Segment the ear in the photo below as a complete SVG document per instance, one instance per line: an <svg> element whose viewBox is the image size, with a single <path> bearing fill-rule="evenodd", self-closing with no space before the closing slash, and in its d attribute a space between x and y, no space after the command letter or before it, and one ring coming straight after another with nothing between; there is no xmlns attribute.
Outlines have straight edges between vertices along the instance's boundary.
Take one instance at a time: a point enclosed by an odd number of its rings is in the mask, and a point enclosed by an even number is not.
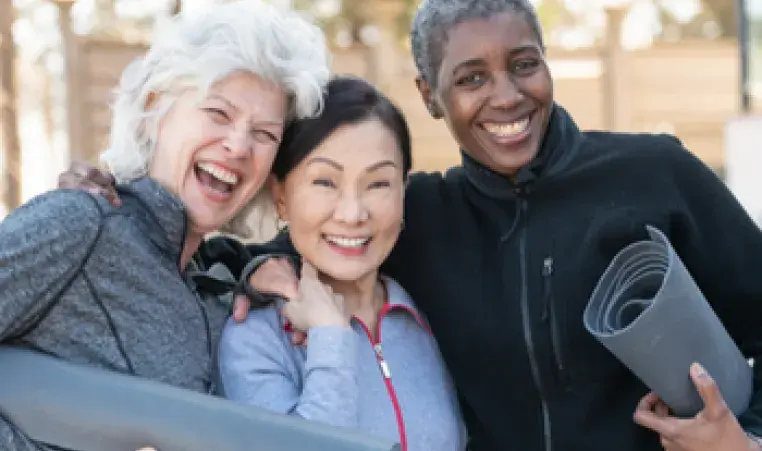
<svg viewBox="0 0 762 451"><path fill-rule="evenodd" d="M158 99L158 94L155 92L149 92L146 97L144 107L144 109L146 112L150 110L156 103Z"/></svg>
<svg viewBox="0 0 762 451"><path fill-rule="evenodd" d="M438 104L431 85L424 79L420 75L416 77L416 85L423 101L432 118L437 119L441 119L443 116L442 109Z"/></svg>
<svg viewBox="0 0 762 451"><path fill-rule="evenodd" d="M289 221L286 205L285 192L285 181L279 181L275 176L271 174L268 179L267 183L272 196L276 211L280 220L285 221Z"/></svg>

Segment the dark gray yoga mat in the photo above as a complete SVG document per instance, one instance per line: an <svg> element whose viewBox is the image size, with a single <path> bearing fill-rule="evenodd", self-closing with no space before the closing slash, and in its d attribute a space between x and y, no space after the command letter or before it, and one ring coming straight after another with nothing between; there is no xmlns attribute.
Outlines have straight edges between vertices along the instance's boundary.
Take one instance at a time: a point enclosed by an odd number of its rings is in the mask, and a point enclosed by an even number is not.
<svg viewBox="0 0 762 451"><path fill-rule="evenodd" d="M80 451L133 451L144 446L152 446L161 451L395 451L401 448L393 442L369 438L356 432L269 412L256 408L142 379L73 364L26 350L0 347L0 409L13 423L34 440L66 449Z"/></svg>
<svg viewBox="0 0 762 451"><path fill-rule="evenodd" d="M716 381L730 410L738 415L748 408L753 386L752 369L730 337L664 234L654 227L647 226L651 239L633 243L619 252L604 273L594 291L583 315L585 328L652 390L660 396L677 416L693 416L703 408L703 403L689 376L690 364L700 362Z"/></svg>

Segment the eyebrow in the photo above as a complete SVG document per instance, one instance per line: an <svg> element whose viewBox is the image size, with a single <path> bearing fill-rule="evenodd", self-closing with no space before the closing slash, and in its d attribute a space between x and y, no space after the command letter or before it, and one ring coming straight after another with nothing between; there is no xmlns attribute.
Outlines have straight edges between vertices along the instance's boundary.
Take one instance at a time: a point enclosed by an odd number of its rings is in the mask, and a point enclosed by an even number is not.
<svg viewBox="0 0 762 451"><path fill-rule="evenodd" d="M241 110L238 107L225 97L218 94L212 93L208 95L208 99L215 99L220 101L224 103L229 107L234 110L238 112ZM260 120L256 121L251 121L251 125L267 125L281 127L284 125L284 122L280 120Z"/></svg>
<svg viewBox="0 0 762 451"><path fill-rule="evenodd" d="M483 58L472 58L461 62L454 66L452 73L454 75L460 70L465 68L479 66L483 65L485 61ZM509 54L510 56L514 56L521 53L528 51L533 51L538 52L539 50L537 46L529 44L526 44L510 49Z"/></svg>
<svg viewBox="0 0 762 451"><path fill-rule="evenodd" d="M396 168L397 166L393 161L389 160L385 160L378 162L368 167L366 170L368 173L376 171L384 167L391 167Z"/></svg>
<svg viewBox="0 0 762 451"><path fill-rule="evenodd" d="M313 157L307 164L323 163L333 167L337 170L341 171L345 170L343 166L337 162L331 159L323 157ZM393 161L389 160L384 160L379 162L375 163L367 168L366 171L368 173L376 171L384 167L390 166L393 167L398 167Z"/></svg>

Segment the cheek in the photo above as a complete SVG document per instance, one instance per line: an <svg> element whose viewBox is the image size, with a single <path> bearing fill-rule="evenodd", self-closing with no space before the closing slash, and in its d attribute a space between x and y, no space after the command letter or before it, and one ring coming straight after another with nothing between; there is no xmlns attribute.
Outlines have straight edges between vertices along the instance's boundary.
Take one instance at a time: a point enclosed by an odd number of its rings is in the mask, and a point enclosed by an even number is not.
<svg viewBox="0 0 762 451"><path fill-rule="evenodd" d="M471 124L478 111L479 99L477 95L462 95L453 96L446 105L446 116L451 128L456 131L461 130L466 130Z"/></svg>
<svg viewBox="0 0 762 451"><path fill-rule="evenodd" d="M176 186L178 182L178 174L182 173L187 166L186 158L180 158L182 143L168 140L161 136L159 141L156 146L149 167L149 176L160 182L170 189L177 190L180 186Z"/></svg>
<svg viewBox="0 0 762 451"><path fill-rule="evenodd" d="M395 241L401 229L403 218L403 210L404 200L401 192L390 193L386 196L378 199L374 202L369 203L369 209L373 218L375 218L375 227L381 236Z"/></svg>
<svg viewBox="0 0 762 451"><path fill-rule="evenodd" d="M277 150L277 146L261 146L254 150L249 160L248 178L249 188L258 191L266 180L271 171L274 160Z"/></svg>
<svg viewBox="0 0 762 451"><path fill-rule="evenodd" d="M285 202L285 207L289 221L289 228L293 241L303 241L307 239L314 239L315 236L319 236L323 224L331 219L333 211L333 201L330 196L324 195L311 188L303 189L297 188L286 195Z"/></svg>
<svg viewBox="0 0 762 451"><path fill-rule="evenodd" d="M526 90L530 92L535 99L545 104L550 104L553 100L553 86L549 71L545 70L538 73L532 77L527 81Z"/></svg>

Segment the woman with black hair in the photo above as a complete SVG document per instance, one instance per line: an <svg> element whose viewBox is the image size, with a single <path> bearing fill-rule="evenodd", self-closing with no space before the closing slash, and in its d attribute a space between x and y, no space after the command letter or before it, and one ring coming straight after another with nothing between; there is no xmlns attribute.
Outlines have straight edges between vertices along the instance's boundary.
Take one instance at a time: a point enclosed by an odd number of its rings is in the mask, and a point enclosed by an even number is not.
<svg viewBox="0 0 762 451"><path fill-rule="evenodd" d="M330 81L321 116L297 121L287 129L273 166L272 192L279 218L288 223L289 236L301 259L300 295L288 301L252 310L241 325L231 319L223 332L220 348L220 368L224 394L230 399L325 423L357 429L371 435L398 440L405 451L464 451L465 435L454 390L427 322L403 288L392 279L381 275L378 270L394 246L402 228L405 187L411 166L410 136L401 111L367 82L352 78L338 78ZM294 330L305 331L309 337L309 346L292 344Z"/></svg>

